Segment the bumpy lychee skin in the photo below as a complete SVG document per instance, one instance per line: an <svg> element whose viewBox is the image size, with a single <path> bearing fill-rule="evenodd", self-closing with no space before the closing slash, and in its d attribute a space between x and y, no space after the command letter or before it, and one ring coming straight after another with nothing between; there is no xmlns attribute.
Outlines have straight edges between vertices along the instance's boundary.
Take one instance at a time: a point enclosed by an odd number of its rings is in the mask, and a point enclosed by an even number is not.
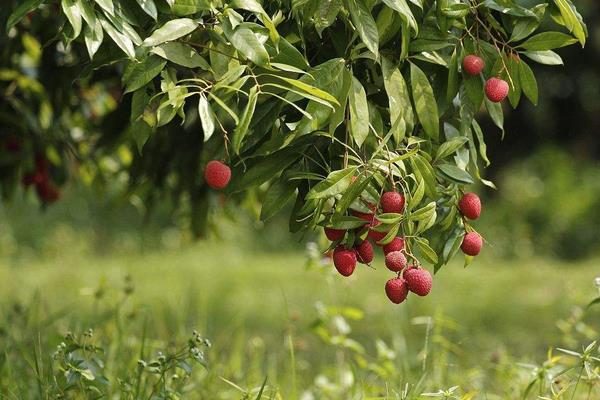
<svg viewBox="0 0 600 400"><path fill-rule="evenodd" d="M342 275L346 277L350 276L354 272L356 265L357 261L356 252L352 249L348 249L344 246L339 246L334 250L333 259L334 265L338 272Z"/></svg>
<svg viewBox="0 0 600 400"><path fill-rule="evenodd" d="M500 102L506 98L508 94L509 90L509 86L507 82L502 79L493 77L493 78L488 79L485 85L485 93L488 99L493 102Z"/></svg>
<svg viewBox="0 0 600 400"><path fill-rule="evenodd" d="M327 227L324 227L324 232L327 238L332 242L337 241L343 238L346 232L345 230L336 229Z"/></svg>
<svg viewBox="0 0 600 400"><path fill-rule="evenodd" d="M389 252L385 257L385 264L388 269L395 272L398 272L405 268L407 264L407 260L404 254L400 251Z"/></svg>
<svg viewBox="0 0 600 400"><path fill-rule="evenodd" d="M420 296L426 296L431 291L432 283L432 278L430 273L425 269L413 268L406 271L403 275L403 277L406 281L409 290L414 293Z"/></svg>
<svg viewBox="0 0 600 400"><path fill-rule="evenodd" d="M371 244L367 239L361 243L355 246L356 257L358 261L363 264L368 264L372 262L374 258L374 252L373 248Z"/></svg>
<svg viewBox="0 0 600 400"><path fill-rule="evenodd" d="M386 282L385 291L387 296L393 303L398 304L402 303L406 298L408 294L408 288L404 279L400 278L392 278Z"/></svg>
<svg viewBox="0 0 600 400"><path fill-rule="evenodd" d="M219 190L225 188L228 184L231 178L231 169L225 164L216 160L212 160L207 163L204 173L205 178L206 182L211 188Z"/></svg>
<svg viewBox="0 0 600 400"><path fill-rule="evenodd" d="M481 213L481 201L479 197L474 193L465 193L460 200L458 205L461 213L467 218L473 220L478 219Z"/></svg>
<svg viewBox="0 0 600 400"><path fill-rule="evenodd" d="M476 232L469 232L464 236L463 241L461 245L461 250L466 254L472 256L477 256L480 252L483 244L482 237Z"/></svg>
<svg viewBox="0 0 600 400"><path fill-rule="evenodd" d="M463 60L463 69L466 73L470 75L475 76L481 73L485 67L485 63L482 58L475 55L467 55Z"/></svg>
<svg viewBox="0 0 600 400"><path fill-rule="evenodd" d="M405 198L403 194L393 191L391 192L385 192L381 197L380 202L382 209L384 213L400 213L403 211L405 203Z"/></svg>
<svg viewBox="0 0 600 400"><path fill-rule="evenodd" d="M404 241L403 239L399 237L395 237L391 242L383 246L384 255L385 254L386 254L404 249Z"/></svg>

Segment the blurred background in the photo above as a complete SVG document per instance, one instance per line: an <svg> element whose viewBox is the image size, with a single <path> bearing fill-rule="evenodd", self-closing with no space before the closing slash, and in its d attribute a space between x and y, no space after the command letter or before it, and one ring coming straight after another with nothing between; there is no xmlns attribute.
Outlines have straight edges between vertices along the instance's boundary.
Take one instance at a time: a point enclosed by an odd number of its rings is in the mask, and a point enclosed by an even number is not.
<svg viewBox="0 0 600 400"><path fill-rule="evenodd" d="M574 344L597 337L598 312L593 310L588 322L581 320L582 306L599 295L595 280L600 272L600 2L585 0L576 2L589 28L589 41L584 49L574 46L558 51L566 63L564 67L534 65L541 96L537 108L523 100L516 111L505 103L506 131L504 136L490 121L482 120L491 164L485 175L496 183L498 191L477 187L472 189L482 195L484 211L476 226L488 241L480 257L466 270L458 259L435 275L433 294L424 300L412 297L402 306L392 306L385 297L383 286L388 276L379 253L375 271L363 267L350 280L342 280L317 250L325 245L319 231L310 237L290 236L285 212L266 223L257 222L260 211L250 202L239 208L214 192L209 199L215 211L209 217L210 233L198 241L193 237L184 211L173 214L168 204L157 205L149 218L140 202L120 197L121 183L109 184L101 194L85 185L69 183L56 204L41 208L33 192L19 189L11 201L0 205L0 311L5 317L0 328L0 339L47 332L47 345L55 346L64 332L106 324L97 304L111 304L124 289L134 293L135 299L126 307L139 332L142 322L151 322L150 334L156 338L183 337L196 328L213 341L216 349L215 364L227 357L228 367L218 371L247 384L258 383L267 372L285 386L291 378L279 369L289 355L287 340L294 342L302 386L318 385L317 378L326 376L330 383L344 380L326 368L334 366L336 350L322 347L331 337L322 330L325 323L344 337L351 336L373 353L385 352L376 338L384 340L397 354L413 354L417 367L422 360L423 340L431 327L419 317L434 318L439 329L432 345L439 346L448 357L441 362L457 374L439 377L438 384L451 384L451 379L467 379L469 385L494 385L479 376L459 374L477 366L494 369L500 359L543 360L549 346ZM42 319L21 321L24 310L35 311ZM9 333L20 324L22 330Z"/></svg>

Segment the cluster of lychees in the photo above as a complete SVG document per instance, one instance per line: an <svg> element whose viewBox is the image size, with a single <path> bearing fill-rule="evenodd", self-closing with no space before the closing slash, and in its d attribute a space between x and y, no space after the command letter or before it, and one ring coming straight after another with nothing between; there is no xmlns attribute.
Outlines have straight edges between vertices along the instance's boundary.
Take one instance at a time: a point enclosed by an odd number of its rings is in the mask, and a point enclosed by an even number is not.
<svg viewBox="0 0 600 400"><path fill-rule="evenodd" d="M500 102L505 99L509 91L509 84L504 80L497 77L490 77L485 84L485 94L488 99L493 102ZM482 72L485 66L485 62L481 57L474 55L467 55L463 60L463 70L468 74L472 76L477 76Z"/></svg>
<svg viewBox="0 0 600 400"><path fill-rule="evenodd" d="M354 246L350 248L341 243L348 231L329 227L324 228L326 237L333 242L338 242L333 253L333 262L335 267L340 274L347 277L353 274L357 263L370 264L374 258L374 251L371 241L382 248L385 256L385 266L397 275L393 278L389 279L385 286L385 291L389 299L394 303L398 304L404 301L408 295L409 291L421 296L425 296L430 292L432 284L431 274L417 264L415 258L412 265L408 266L407 254L405 250L405 243L403 237L396 237L386 244L381 241L387 236L387 232L381 232L375 229L380 223L376 216L379 206L383 213L402 213L405 205L405 198L403 194L393 191L382 193L378 206L373 204L371 208L372 213L367 213L352 211L352 215L365 220L365 226L356 229Z"/></svg>
<svg viewBox="0 0 600 400"><path fill-rule="evenodd" d="M396 237L386 244L381 241L387 236L387 232L380 232L374 228L381 224L376 215L379 207L383 213L403 213L406 198L402 194L394 191L384 192L380 199L379 206L375 205L370 206L372 213L365 213L352 210L351 215L365 220L365 225L354 230L355 243L350 247L342 243L347 234L347 230L324 227L324 232L327 238L336 246L333 252L333 263L337 271L343 276L347 277L353 274L357 263L370 264L374 259L374 251L371 241L382 248L385 256L385 266L397 275L386 282L385 289L387 297L394 303L398 304L403 302L411 292L419 296L427 296L432 289L432 277L430 272L420 266L417 259L405 250L405 240L401 237ZM464 218L477 219L481 212L481 203L479 197L473 193L464 194L457 205ZM482 246L482 238L477 232L471 231L465 234L461 247L462 251L466 254L472 256L479 254ZM408 255L412 261L410 266L407 257Z"/></svg>

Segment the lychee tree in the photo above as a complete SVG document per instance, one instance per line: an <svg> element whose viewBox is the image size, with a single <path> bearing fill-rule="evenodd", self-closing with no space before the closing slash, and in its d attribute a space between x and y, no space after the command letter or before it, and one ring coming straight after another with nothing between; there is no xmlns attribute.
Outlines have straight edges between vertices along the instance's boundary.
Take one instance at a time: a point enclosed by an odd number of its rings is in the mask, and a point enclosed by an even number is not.
<svg viewBox="0 0 600 400"><path fill-rule="evenodd" d="M583 47L588 32L571 0L188 0L28 0L14 3L6 24L9 39L17 40L34 20L53 21L55 37L44 44L65 53L65 68L79 68L82 75L73 87L115 76L120 77L124 95L115 109L127 117L109 135L100 128L85 137L86 146L65 146L85 163L87 176L128 173L130 191L151 204L164 196L188 200L195 229L201 231L209 212L208 198L218 189L233 199L257 196L261 204L260 218L265 221L291 205L289 226L292 233L325 228L336 258L345 260L338 269L345 275L351 274L357 261L368 263L374 258L370 240L383 247L400 281L402 270L431 263L436 271L462 247L467 263L481 250L482 238L468 220L476 219L482 210L479 198L464 188L478 182L494 188L493 183L483 178L481 168L487 166L485 136L477 120L487 114L498 128L503 130L503 107L517 107L523 97L537 104L539 91L530 64L561 65L563 60L553 50L579 42ZM113 158L120 166L107 171L99 166L103 158L126 148L130 157ZM404 289L397 280L388 284L395 300L402 299ZM418 278L419 293L428 292L426 275L410 272ZM68 134L61 141L73 142Z"/></svg>

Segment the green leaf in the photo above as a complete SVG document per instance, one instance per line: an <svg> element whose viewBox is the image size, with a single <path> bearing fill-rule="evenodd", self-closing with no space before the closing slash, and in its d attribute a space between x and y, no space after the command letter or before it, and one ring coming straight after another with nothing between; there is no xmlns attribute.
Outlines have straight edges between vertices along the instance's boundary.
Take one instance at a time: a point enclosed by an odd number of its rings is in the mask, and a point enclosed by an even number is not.
<svg viewBox="0 0 600 400"><path fill-rule="evenodd" d="M327 28L332 25L340 11L342 6L342 0L323 0L318 2L318 5L314 15L314 22L315 28L320 35Z"/></svg>
<svg viewBox="0 0 600 400"><path fill-rule="evenodd" d="M208 141L214 132L215 128L215 123L214 114L210 105L207 99L203 93L199 97L199 101L198 110L203 132L204 140L205 142Z"/></svg>
<svg viewBox="0 0 600 400"><path fill-rule="evenodd" d="M296 195L296 186L284 180L278 180L270 186L265 195L262 205L260 216L260 221L266 221L282 210Z"/></svg>
<svg viewBox="0 0 600 400"><path fill-rule="evenodd" d="M519 64L519 74L521 85L523 92L528 99L535 105L537 105L538 99L538 88L536 79L534 74L530 67L523 61L521 60Z"/></svg>
<svg viewBox="0 0 600 400"><path fill-rule="evenodd" d="M257 88L258 87L254 86L249 91L248 101L241 117L239 123L236 127L233 133L232 142L232 147L235 153L238 154L241 148L241 145L244 138L248 133L249 129L249 125L255 110L258 97Z"/></svg>
<svg viewBox="0 0 600 400"><path fill-rule="evenodd" d="M95 1L106 13L110 15L114 15L114 7L113 0L95 0Z"/></svg>
<svg viewBox="0 0 600 400"><path fill-rule="evenodd" d="M332 104L339 105L338 100L333 96L325 91L305 83L299 80L289 78L282 76L276 76L277 78L282 80L296 87L305 91L310 94L328 102Z"/></svg>
<svg viewBox="0 0 600 400"><path fill-rule="evenodd" d="M150 52L176 64L191 68L201 68L205 70L210 70L210 66L206 60L195 51L197 50L186 44L178 42L167 42L169 43L164 43L152 48Z"/></svg>
<svg viewBox="0 0 600 400"><path fill-rule="evenodd" d="M426 220L430 218L433 213L435 213L436 207L436 203L432 201L423 207L417 210L412 212L410 215L410 219L411 221L415 221Z"/></svg>
<svg viewBox="0 0 600 400"><path fill-rule="evenodd" d="M405 0L382 0L386 5L399 13L402 19L406 21L411 28L417 33L419 29L417 22L410 8Z"/></svg>
<svg viewBox="0 0 600 400"><path fill-rule="evenodd" d="M438 260L438 257L435 251L430 247L428 242L426 239L420 238L416 238L415 241L416 242L420 252L424 259L428 262L432 264L437 264Z"/></svg>
<svg viewBox="0 0 600 400"><path fill-rule="evenodd" d="M375 175L371 174L364 177L364 178L351 183L348 189L343 194L339 201L337 201L336 206L336 214L343 214L350 206L353 202L355 200L360 196L370 183L374 176Z"/></svg>
<svg viewBox="0 0 600 400"><path fill-rule="evenodd" d="M436 159L438 160L443 159L448 156L452 154L464 145L468 141L467 137L459 136L441 144L436 154Z"/></svg>
<svg viewBox="0 0 600 400"><path fill-rule="evenodd" d="M171 5L171 10L175 15L179 16L183 16L195 14L202 11L207 11L211 9L211 5L209 0L167 0Z"/></svg>
<svg viewBox="0 0 600 400"><path fill-rule="evenodd" d="M443 174L452 180L458 183L467 184L471 184L475 182L469 173L459 168L454 165L448 164L441 164L437 166Z"/></svg>
<svg viewBox="0 0 600 400"><path fill-rule="evenodd" d="M472 123L473 129L475 132L479 145L479 151L480 155L484 161L486 166L490 166L490 162L487 156L487 146L485 142L483 132L480 126L477 121L473 118Z"/></svg>
<svg viewBox="0 0 600 400"><path fill-rule="evenodd" d="M349 98L350 120L350 130L355 142L358 147L362 146L369 133L369 113L366 94L362 84L353 75Z"/></svg>
<svg viewBox="0 0 600 400"><path fill-rule="evenodd" d="M384 85L388 98L390 117L391 131L395 141L398 145L404 139L406 132L412 130L414 123L414 117L411 103L407 85L399 69L394 67L388 59L384 57L382 60L382 70L384 81Z"/></svg>
<svg viewBox="0 0 600 400"><path fill-rule="evenodd" d="M158 75L159 75L166 65L166 61L156 56L149 56L141 62L131 61L123 77L123 82L126 87L125 93L128 93L137 90L145 85Z"/></svg>
<svg viewBox="0 0 600 400"><path fill-rule="evenodd" d="M458 93L459 87L459 80L458 57L458 52L456 47L452 54L448 68L448 75L447 94L446 99L448 103L451 103Z"/></svg>
<svg viewBox="0 0 600 400"><path fill-rule="evenodd" d="M128 57L132 59L135 58L135 49L133 44L130 38L121 33L115 29L111 23L107 21L104 17L98 16L98 18L107 34L108 34L118 47L126 53Z"/></svg>
<svg viewBox="0 0 600 400"><path fill-rule="evenodd" d="M359 228L367 224L367 221L364 220L357 217L349 216L334 216L331 221L331 226L335 229L352 229Z"/></svg>
<svg viewBox="0 0 600 400"><path fill-rule="evenodd" d="M101 21L96 18L93 25L86 25L84 29L84 38L90 59L95 55L102 43L104 35Z"/></svg>
<svg viewBox="0 0 600 400"><path fill-rule="evenodd" d="M576 12L574 7L571 1L567 0L554 0L554 2L560 11L562 18L563 25L578 39L582 46L584 46L586 41L587 32L585 26L582 21L580 16Z"/></svg>
<svg viewBox="0 0 600 400"><path fill-rule="evenodd" d="M347 0L349 10L352 21L355 26L360 37L363 42L367 47L376 57L378 56L379 40L378 30L373 17L364 0Z"/></svg>
<svg viewBox="0 0 600 400"><path fill-rule="evenodd" d="M411 82L413 97L418 118L421 123L426 134L432 139L437 141L439 137L439 122L438 109L433 90L426 75L415 64L411 63Z"/></svg>
<svg viewBox="0 0 600 400"><path fill-rule="evenodd" d="M142 9L148 15L155 20L157 19L157 8L154 2L154 0L136 0L138 4Z"/></svg>
<svg viewBox="0 0 600 400"><path fill-rule="evenodd" d="M513 29L509 41L512 42L519 41L527 37L537 29L539 25L539 21L535 18L524 18L519 20L518 20Z"/></svg>
<svg viewBox="0 0 600 400"><path fill-rule="evenodd" d="M560 56L554 52L550 50L546 51L528 51L520 53L523 54L532 60L540 64L549 65L562 65L564 64Z"/></svg>
<svg viewBox="0 0 600 400"><path fill-rule="evenodd" d="M69 22L73 29L73 35L72 40L78 37L82 30L82 11L76 0L62 0L61 3L62 9Z"/></svg>
<svg viewBox="0 0 600 400"><path fill-rule="evenodd" d="M492 120L496 126L502 130L504 129L503 126L504 119L502 107L501 103L496 103L491 101L485 97L485 104L489 114Z"/></svg>
<svg viewBox="0 0 600 400"><path fill-rule="evenodd" d="M302 149L293 146L289 146L262 158L257 162L251 166L245 171L235 175L230 184L233 192L239 192L255 186L260 185L277 176L280 171L282 171L297 160L302 156Z"/></svg>
<svg viewBox="0 0 600 400"><path fill-rule="evenodd" d="M239 27L232 31L234 32L229 32L228 38L235 49L247 59L257 65L266 67L269 63L269 55L265 47L259 40L252 30L244 27Z"/></svg>
<svg viewBox="0 0 600 400"><path fill-rule="evenodd" d="M311 189L306 196L306 200L313 199L321 199L331 197L341 193L348 189L351 183L352 177L355 174L357 167L349 167L344 169L331 172L327 177L327 178L320 182Z"/></svg>
<svg viewBox="0 0 600 400"><path fill-rule="evenodd" d="M146 38L143 42L143 46L156 46L162 43L175 40L189 34L198 28L198 24L193 20L188 18L181 18L179 19L171 20L167 22L159 28L154 31L150 37Z"/></svg>
<svg viewBox="0 0 600 400"><path fill-rule="evenodd" d="M13 27L17 24L30 12L36 9L40 5L46 1L44 0L25 0L20 3L12 13L7 20L6 29L7 32Z"/></svg>
<svg viewBox="0 0 600 400"><path fill-rule="evenodd" d="M563 47L577 42L577 40L571 36L560 32L542 32L530 38L518 46L530 51L545 51Z"/></svg>

